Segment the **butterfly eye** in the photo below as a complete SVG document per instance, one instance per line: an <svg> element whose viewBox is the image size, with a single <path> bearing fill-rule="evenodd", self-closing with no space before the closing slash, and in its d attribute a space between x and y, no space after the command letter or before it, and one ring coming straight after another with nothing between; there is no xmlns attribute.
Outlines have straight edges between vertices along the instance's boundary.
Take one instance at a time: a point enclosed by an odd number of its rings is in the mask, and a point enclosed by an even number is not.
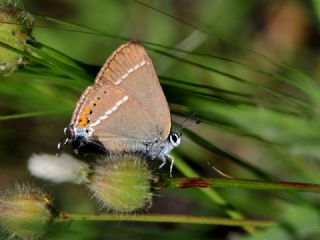
<svg viewBox="0 0 320 240"><path fill-rule="evenodd" d="M173 134L171 138L173 142L177 142L177 138L178 139L176 134Z"/></svg>
<svg viewBox="0 0 320 240"><path fill-rule="evenodd" d="M178 146L181 142L180 137L178 134L174 133L173 132L170 136L170 142L174 147Z"/></svg>

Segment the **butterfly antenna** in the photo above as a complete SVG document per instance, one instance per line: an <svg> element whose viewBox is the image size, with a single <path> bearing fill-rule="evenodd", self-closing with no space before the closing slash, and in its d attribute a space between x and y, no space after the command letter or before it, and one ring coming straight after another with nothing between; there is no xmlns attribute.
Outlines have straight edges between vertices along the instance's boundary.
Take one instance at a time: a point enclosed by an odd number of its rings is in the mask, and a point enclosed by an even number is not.
<svg viewBox="0 0 320 240"><path fill-rule="evenodd" d="M179 123L178 124L176 132L178 132L180 136L181 135L182 129L186 128L192 125L194 123L189 121L191 120L195 120L197 125L199 122L200 124L200 122L195 113L193 111L183 122Z"/></svg>

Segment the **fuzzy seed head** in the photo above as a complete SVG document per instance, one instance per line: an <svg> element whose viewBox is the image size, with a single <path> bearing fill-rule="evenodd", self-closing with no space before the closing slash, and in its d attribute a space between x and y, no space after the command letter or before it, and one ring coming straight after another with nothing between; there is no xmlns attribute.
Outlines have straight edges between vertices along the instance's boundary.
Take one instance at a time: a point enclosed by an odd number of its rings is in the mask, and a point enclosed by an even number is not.
<svg viewBox="0 0 320 240"><path fill-rule="evenodd" d="M5 231L5 235L15 236L24 239L29 240L39 239L46 231L49 223L52 217L52 213L51 208L52 204L50 198L39 189L25 185L19 185L13 190L4 194L0 198L0 224Z"/></svg>
<svg viewBox="0 0 320 240"><path fill-rule="evenodd" d="M107 158L103 161L95 165L93 172L90 178L90 182L87 186L95 199L97 200L101 208L113 211L119 213L131 212L144 207L151 203L151 198L150 181L152 177L152 173L149 169L145 159L138 156L128 155L124 155L111 158Z"/></svg>
<svg viewBox="0 0 320 240"><path fill-rule="evenodd" d="M85 163L76 159L70 155L64 154L60 156L51 155L47 154L35 154L31 156L28 162L28 168L31 174L37 177L57 183L65 182L69 182L78 184L82 184L88 182L88 175L91 171L89 168L88 164Z"/></svg>
<svg viewBox="0 0 320 240"><path fill-rule="evenodd" d="M4 43L21 51L28 51L28 47L26 43L30 36L32 29L34 21L33 17L31 14L24 11L15 3L12 1L6 1L0 5L0 41ZM0 49L0 70L3 74L7 75L14 71L18 66L25 63L21 55L13 51L1 46Z"/></svg>

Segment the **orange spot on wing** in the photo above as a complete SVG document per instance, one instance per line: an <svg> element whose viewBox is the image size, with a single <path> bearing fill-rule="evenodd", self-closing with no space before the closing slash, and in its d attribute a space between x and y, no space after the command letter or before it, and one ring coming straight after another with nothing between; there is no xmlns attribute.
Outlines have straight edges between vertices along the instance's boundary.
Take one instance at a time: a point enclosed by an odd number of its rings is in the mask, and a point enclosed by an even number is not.
<svg viewBox="0 0 320 240"><path fill-rule="evenodd" d="M91 114L92 112L91 108L87 107L86 107L84 111L84 114L87 115Z"/></svg>
<svg viewBox="0 0 320 240"><path fill-rule="evenodd" d="M89 121L89 119L85 116L81 116L79 120L79 125L81 126L85 126Z"/></svg>

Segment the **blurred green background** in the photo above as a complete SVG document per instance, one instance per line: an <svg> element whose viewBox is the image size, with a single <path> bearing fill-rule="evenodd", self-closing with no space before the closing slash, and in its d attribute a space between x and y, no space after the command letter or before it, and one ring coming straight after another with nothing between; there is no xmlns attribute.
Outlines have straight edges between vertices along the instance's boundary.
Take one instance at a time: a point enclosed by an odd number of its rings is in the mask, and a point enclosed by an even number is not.
<svg viewBox="0 0 320 240"><path fill-rule="evenodd" d="M211 164L236 178L261 179L248 165L258 169L273 180L319 183L320 175L320 129L319 118L320 90L318 81L320 72L319 43L320 1L216 0L172 0L142 1L160 12L134 1L124 0L92 1L31 0L22 2L26 10L44 16L63 20L65 24L57 24L36 16L35 26L32 34L37 41L51 47L80 62L90 78L79 80L51 69L47 74L45 67L36 75L37 65L26 66L9 77L0 77L0 116L22 113L50 111L42 116L1 121L0 148L0 188L5 189L19 181L32 181L42 186L54 196L58 208L72 212L92 212L97 208L83 187L67 184L56 185L32 178L26 169L26 162L33 153L56 153L56 145L69 121L76 102L87 85L92 84L96 72L110 54L125 41L116 37L134 39L205 54L199 55L160 50L173 56L167 56L148 50L161 81L175 121L180 122L191 112L195 112L203 122L187 127L212 145L203 145L193 137L184 136L182 145L175 151L184 162L201 176L221 177L211 168ZM248 218L277 220L283 224L248 235L240 228L201 225L125 223L121 222L109 223L72 222L70 226L61 224L49 233L48 239L161 239L320 239L319 195L311 194L295 194L229 189L218 190L220 194ZM226 217L226 213L209 198L197 189L156 191L152 208L142 212ZM70 22L90 27L115 37L108 37L70 26L65 23ZM173 177L182 176L184 172L175 167Z"/></svg>

